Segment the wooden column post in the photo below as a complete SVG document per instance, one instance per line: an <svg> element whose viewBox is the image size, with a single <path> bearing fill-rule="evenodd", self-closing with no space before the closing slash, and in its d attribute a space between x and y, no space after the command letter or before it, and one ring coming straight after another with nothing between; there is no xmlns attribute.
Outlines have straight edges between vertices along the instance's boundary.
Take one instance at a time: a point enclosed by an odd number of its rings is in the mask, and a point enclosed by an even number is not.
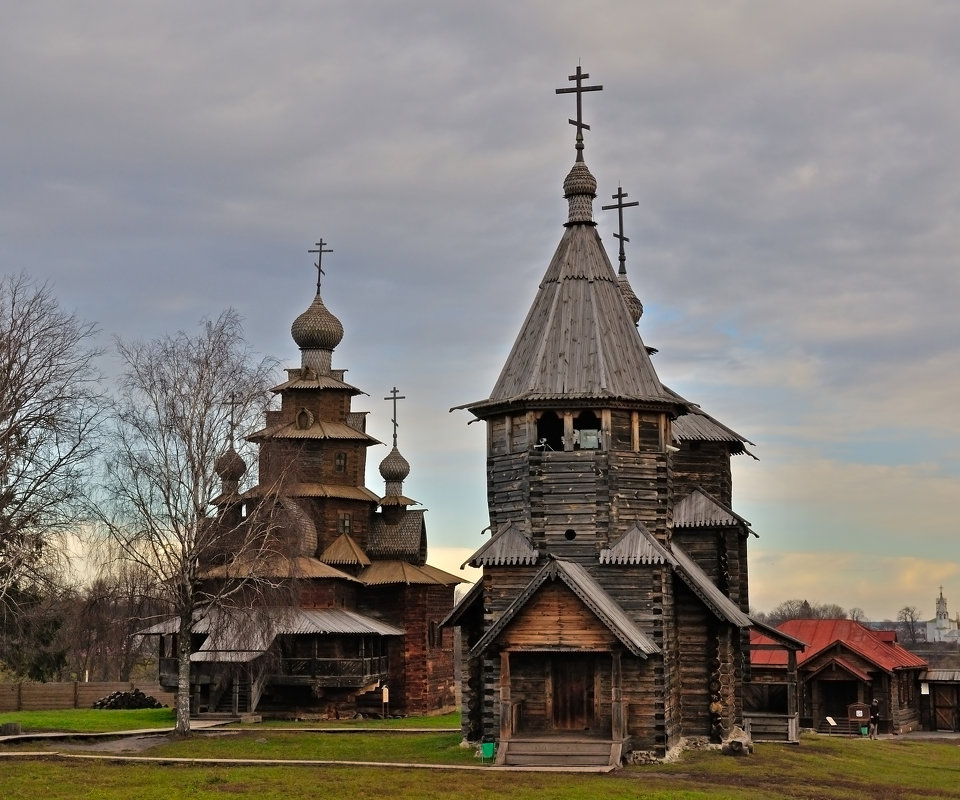
<svg viewBox="0 0 960 800"><path fill-rule="evenodd" d="M501 742L509 741L512 728L512 713L510 679L510 664L509 651L505 650L500 652L500 674L499 678L500 698L500 732L499 737Z"/></svg>
<svg viewBox="0 0 960 800"><path fill-rule="evenodd" d="M622 690L622 660L620 651L613 651L611 655L611 710L612 728L611 733L613 742L622 742L625 738L625 719Z"/></svg>

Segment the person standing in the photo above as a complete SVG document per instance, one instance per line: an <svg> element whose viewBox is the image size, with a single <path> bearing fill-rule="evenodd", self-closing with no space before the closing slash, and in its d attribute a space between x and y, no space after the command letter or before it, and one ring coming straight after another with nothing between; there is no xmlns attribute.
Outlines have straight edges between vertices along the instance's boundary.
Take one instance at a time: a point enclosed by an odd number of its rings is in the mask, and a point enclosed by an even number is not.
<svg viewBox="0 0 960 800"><path fill-rule="evenodd" d="M878 732L880 717L880 709L878 699L873 699L870 709L869 726L869 739L878 739Z"/></svg>

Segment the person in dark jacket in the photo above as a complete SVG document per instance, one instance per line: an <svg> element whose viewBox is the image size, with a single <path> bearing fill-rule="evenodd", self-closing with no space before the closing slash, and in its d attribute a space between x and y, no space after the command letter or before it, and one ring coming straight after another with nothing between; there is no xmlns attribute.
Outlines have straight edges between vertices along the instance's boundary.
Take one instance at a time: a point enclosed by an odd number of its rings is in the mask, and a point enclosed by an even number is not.
<svg viewBox="0 0 960 800"><path fill-rule="evenodd" d="M880 717L880 709L878 699L873 699L870 709L869 726L869 739L878 739L878 732Z"/></svg>

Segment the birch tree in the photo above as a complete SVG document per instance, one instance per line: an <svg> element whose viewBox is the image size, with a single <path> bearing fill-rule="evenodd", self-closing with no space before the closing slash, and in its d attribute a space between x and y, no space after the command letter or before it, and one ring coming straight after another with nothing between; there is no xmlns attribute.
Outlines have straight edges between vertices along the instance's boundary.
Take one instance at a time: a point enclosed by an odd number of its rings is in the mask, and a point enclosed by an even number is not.
<svg viewBox="0 0 960 800"><path fill-rule="evenodd" d="M177 734L190 733L190 682L191 630L202 614L210 621L222 609L248 607L266 584L249 565L277 558L279 546L268 533L269 519L254 519L258 509L269 509L270 503L259 503L240 523L225 512L225 506L212 504L223 488L215 467L220 456L233 451L233 428L249 430L254 421L260 422L267 402L273 362L255 356L244 339L240 319L234 311L227 311L215 320L204 322L196 336L183 332L146 342L118 342L117 348L125 370L120 383L107 470L107 505L102 518L123 557L152 575L155 595L178 621L178 647ZM233 580L209 581L206 571L214 564L225 565L243 563L246 569L232 572Z"/></svg>

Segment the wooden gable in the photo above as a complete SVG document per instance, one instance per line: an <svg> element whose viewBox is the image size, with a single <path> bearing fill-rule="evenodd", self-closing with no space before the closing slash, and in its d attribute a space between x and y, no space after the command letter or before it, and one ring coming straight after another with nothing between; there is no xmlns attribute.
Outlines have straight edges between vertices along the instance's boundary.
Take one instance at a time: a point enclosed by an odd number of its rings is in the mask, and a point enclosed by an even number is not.
<svg viewBox="0 0 960 800"><path fill-rule="evenodd" d="M498 639L504 649L519 650L565 650L608 651L615 647L617 639L607 626L562 582L551 582L544 585L506 627Z"/></svg>

